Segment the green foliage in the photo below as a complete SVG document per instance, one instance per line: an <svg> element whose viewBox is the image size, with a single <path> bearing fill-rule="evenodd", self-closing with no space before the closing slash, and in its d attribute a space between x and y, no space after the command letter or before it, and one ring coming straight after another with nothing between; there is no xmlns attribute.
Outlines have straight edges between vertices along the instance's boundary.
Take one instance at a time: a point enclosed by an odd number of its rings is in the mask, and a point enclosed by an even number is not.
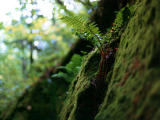
<svg viewBox="0 0 160 120"><path fill-rule="evenodd" d="M116 13L116 18L113 23L113 25L109 30L108 28L108 32L106 34L107 39L111 40L110 41L111 43L111 41L119 39L122 33L128 22L131 17L132 13L131 10L133 9L132 5L131 7L129 7L128 6L121 9L121 10Z"/></svg>
<svg viewBox="0 0 160 120"><path fill-rule="evenodd" d="M70 62L65 66L60 66L58 69L61 71L56 74L53 74L52 77L55 78L63 78L66 80L64 81L71 82L73 79L77 74L79 72L82 60L82 56L78 55L79 54L75 54L75 56L74 54Z"/></svg>
<svg viewBox="0 0 160 120"><path fill-rule="evenodd" d="M75 31L79 34L80 34L80 37L82 37L86 39L91 40L92 43L99 48L99 49L103 47L102 44L106 37L107 36L102 35L99 29L95 23L90 21L86 18L81 16L75 15L69 15L71 16L66 15L62 17L61 16L61 20L67 24L68 25L74 28Z"/></svg>
<svg viewBox="0 0 160 120"><path fill-rule="evenodd" d="M90 21L86 18L82 16L78 15L69 15L71 16L66 15L62 17L61 16L61 20L67 24L68 25L74 28L74 29L79 36L83 38L91 40L92 43L100 49L102 49L106 46L103 45L104 42L110 43L114 40L117 40L121 35L123 29L128 22L132 14L132 12L134 8L133 6L128 6L124 8L123 8L119 11L117 13L115 21L114 20L112 28L109 28L107 33L104 35L101 33L99 29L95 23Z"/></svg>
<svg viewBox="0 0 160 120"><path fill-rule="evenodd" d="M9 104L13 104L16 98L23 93L24 89L28 87L32 82L32 79L24 80L23 71L21 67L21 60L16 58L18 56L15 56L13 50L12 52L10 51L9 53L1 54L0 61L0 111L1 111Z"/></svg>
<svg viewBox="0 0 160 120"><path fill-rule="evenodd" d="M25 6L29 5L31 9L34 5L32 7L31 1L26 1L22 0L22 3L18 9L17 7L17 11L22 13L20 20L15 20L13 19L11 24L4 24L0 22L0 36L1 34L0 43L0 49L1 47L0 56L0 109L0 113L9 103L12 104L17 97L21 96L24 90L29 88L32 83L37 82L40 78L46 71L46 69L49 69L57 65L58 61L69 51L70 45L74 42L75 38L72 34L68 29L69 28L64 28L63 24L52 24L51 20L45 17L39 17L38 11L36 12L34 8L32 10L28 10ZM32 52L34 61L31 65L30 58ZM24 16L23 12L32 13ZM26 22L28 18L32 19L30 22ZM31 44L32 43L33 48L31 51ZM35 17L33 19L31 15Z"/></svg>
<svg viewBox="0 0 160 120"><path fill-rule="evenodd" d="M3 29L3 24L4 23L0 22L0 29Z"/></svg>

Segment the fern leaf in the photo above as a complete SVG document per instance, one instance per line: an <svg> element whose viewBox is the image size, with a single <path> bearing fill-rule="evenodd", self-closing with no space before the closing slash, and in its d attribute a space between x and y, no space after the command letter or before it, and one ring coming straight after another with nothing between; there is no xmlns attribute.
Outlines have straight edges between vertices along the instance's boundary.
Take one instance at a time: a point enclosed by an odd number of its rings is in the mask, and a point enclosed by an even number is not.
<svg viewBox="0 0 160 120"><path fill-rule="evenodd" d="M87 18L86 18L82 16L75 16L77 15L70 16L66 15L62 17L61 16L61 20L67 24L68 25L74 28L77 33L78 31L78 33L83 35L86 38L92 40L92 42L98 47L102 47L101 41L104 40L104 36L101 34L99 29L95 23L93 22L88 21ZM97 42L100 45L98 46L97 46ZM94 40L96 41L93 41Z"/></svg>

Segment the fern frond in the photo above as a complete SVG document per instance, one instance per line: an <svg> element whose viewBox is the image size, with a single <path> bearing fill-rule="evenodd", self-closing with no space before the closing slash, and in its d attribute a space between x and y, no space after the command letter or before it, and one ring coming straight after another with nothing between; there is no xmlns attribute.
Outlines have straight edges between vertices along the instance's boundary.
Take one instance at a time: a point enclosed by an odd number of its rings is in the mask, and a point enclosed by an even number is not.
<svg viewBox="0 0 160 120"><path fill-rule="evenodd" d="M103 46L102 45L102 41L103 41L105 37L101 34L99 29L95 23L93 22L88 21L88 19L82 16L78 16L74 15L70 16L66 15L62 17L61 16L61 20L67 24L68 25L74 28L77 33L78 31L78 33L83 35L86 38L90 40L92 40L92 41L100 50Z"/></svg>
<svg viewBox="0 0 160 120"><path fill-rule="evenodd" d="M72 27L79 32L86 32L85 26L87 23L87 19L85 18L83 18L79 16L66 16L68 15L61 17L61 20L67 24L68 25Z"/></svg>

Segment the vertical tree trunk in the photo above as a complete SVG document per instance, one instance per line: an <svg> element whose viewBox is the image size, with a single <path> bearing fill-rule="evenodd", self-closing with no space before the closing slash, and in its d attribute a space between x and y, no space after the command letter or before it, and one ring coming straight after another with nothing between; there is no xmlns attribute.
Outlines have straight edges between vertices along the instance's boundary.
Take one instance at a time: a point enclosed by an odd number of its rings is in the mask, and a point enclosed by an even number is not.
<svg viewBox="0 0 160 120"><path fill-rule="evenodd" d="M33 41L31 41L30 44L30 64L32 65L34 61L33 56Z"/></svg>

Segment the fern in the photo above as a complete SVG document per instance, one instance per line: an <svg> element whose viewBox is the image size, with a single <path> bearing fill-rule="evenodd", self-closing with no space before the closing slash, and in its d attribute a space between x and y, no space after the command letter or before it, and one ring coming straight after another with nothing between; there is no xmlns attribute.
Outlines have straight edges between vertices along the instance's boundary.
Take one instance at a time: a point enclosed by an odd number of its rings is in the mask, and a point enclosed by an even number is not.
<svg viewBox="0 0 160 120"><path fill-rule="evenodd" d="M131 12L134 7L127 7L129 6L122 8L121 10L117 12L116 19L114 20L112 28L110 28L108 32L104 35L101 33L99 29L95 23L90 21L86 18L83 16L77 15L73 15L73 14L69 16L68 15L64 15L64 16L60 19L68 25L74 28L75 31L83 37L91 41L94 45L98 47L98 48L101 52L104 51L105 47L106 46L102 44L105 42L107 42L107 44L111 44L113 40L118 40L121 35L123 33L121 33L123 29L122 29L127 23L131 15Z"/></svg>
<svg viewBox="0 0 160 120"><path fill-rule="evenodd" d="M109 39L111 43L113 40L118 40L122 34L123 31L127 24L133 13L134 6L128 6L126 7L125 7L120 10L116 12L116 17L113 23L113 25L109 30L108 28L108 32L106 34L107 39Z"/></svg>
<svg viewBox="0 0 160 120"><path fill-rule="evenodd" d="M68 25L74 28L77 33L82 35L84 37L90 40L92 40L91 42L98 47L98 48L101 52L103 49L102 42L103 44L103 42L106 38L107 37L101 34L99 29L95 23L94 22L90 22L87 18L80 16L73 15L71 16L66 15L62 17L61 16L61 20L67 24Z"/></svg>
<svg viewBox="0 0 160 120"><path fill-rule="evenodd" d="M78 73L79 72L82 60L83 57L77 54L74 54L73 57L72 57L70 62L65 66L61 66L58 68L62 70L60 71L56 74L54 74L53 73L52 78L61 78L65 79L66 82L71 82Z"/></svg>

